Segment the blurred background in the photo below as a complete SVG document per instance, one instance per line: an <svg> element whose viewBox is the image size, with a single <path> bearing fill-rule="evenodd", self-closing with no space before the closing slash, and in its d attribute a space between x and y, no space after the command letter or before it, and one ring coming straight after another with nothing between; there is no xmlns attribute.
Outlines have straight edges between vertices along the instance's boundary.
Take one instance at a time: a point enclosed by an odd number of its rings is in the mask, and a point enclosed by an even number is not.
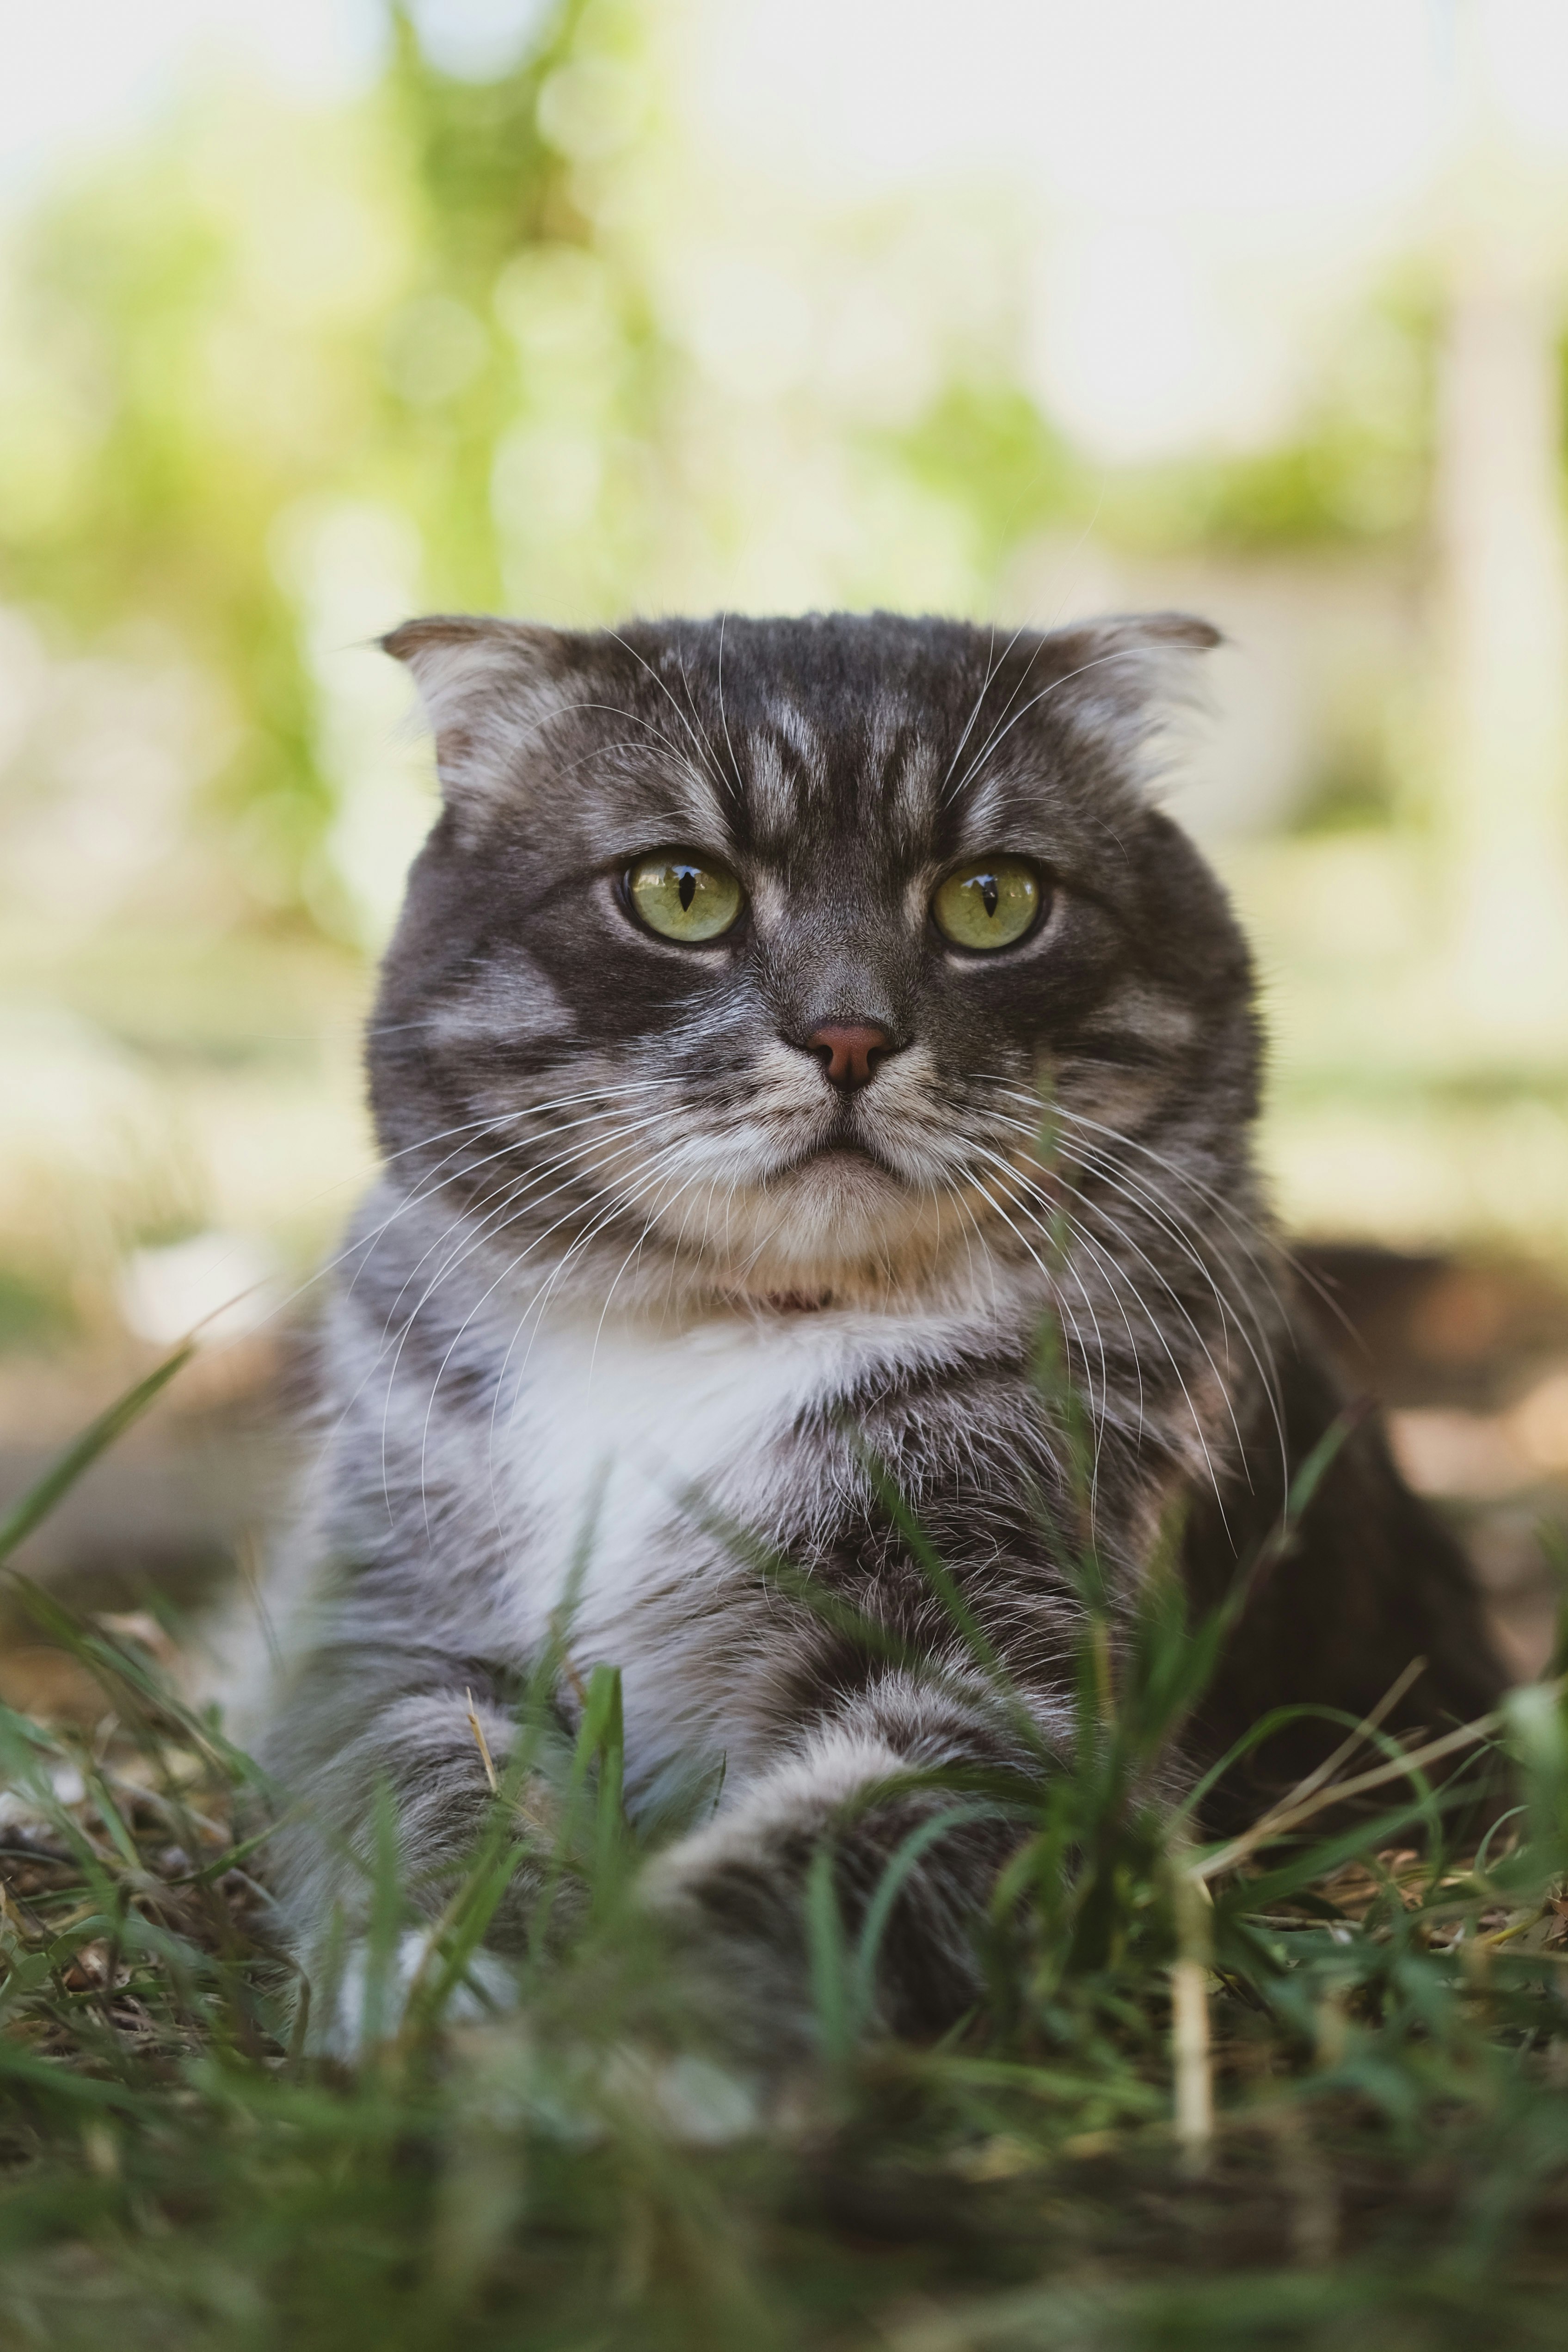
<svg viewBox="0 0 1568 2352"><path fill-rule="evenodd" d="M479 606L575 623L646 611L889 605L1046 625L1110 606L1184 605L1224 627L1208 719L1183 745L1171 800L1224 871L1258 943L1274 1048L1265 1149L1289 1227L1362 1339L1348 1374L1391 1394L1405 1465L1465 1522L1520 1660L1540 1654L1550 1591L1535 1529L1568 1498L1568 8L1550 0L405 0L0 1L0 1496L198 1317L241 1294L163 1409L33 1542L29 1564L121 1604L187 1591L255 1550L284 1481L289 1300L329 1248L369 1163L356 1034L406 864L433 811L427 754L405 728L406 681L366 641L415 610Z"/></svg>

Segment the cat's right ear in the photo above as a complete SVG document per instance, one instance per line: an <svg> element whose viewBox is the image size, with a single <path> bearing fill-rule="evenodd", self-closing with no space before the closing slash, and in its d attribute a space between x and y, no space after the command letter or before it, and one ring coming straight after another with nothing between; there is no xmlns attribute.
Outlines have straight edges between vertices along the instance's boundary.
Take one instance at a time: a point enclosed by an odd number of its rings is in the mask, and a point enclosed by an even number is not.
<svg viewBox="0 0 1568 2352"><path fill-rule="evenodd" d="M541 727L567 705L571 653L563 637L547 627L481 616L435 615L406 622L379 639L382 648L410 668L435 744L442 796L461 823L479 821L516 782L521 753Z"/></svg>

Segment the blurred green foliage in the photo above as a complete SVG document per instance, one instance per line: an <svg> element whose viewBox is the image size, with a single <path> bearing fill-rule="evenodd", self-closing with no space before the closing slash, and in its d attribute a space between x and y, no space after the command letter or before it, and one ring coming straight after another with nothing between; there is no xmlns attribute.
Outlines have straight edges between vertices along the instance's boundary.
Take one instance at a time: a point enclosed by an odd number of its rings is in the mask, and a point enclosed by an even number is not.
<svg viewBox="0 0 1568 2352"><path fill-rule="evenodd" d="M222 835L235 877L256 912L299 915L335 808L302 613L311 500L373 500L410 517L424 547L424 593L454 604L493 603L501 595L489 479L499 436L518 412L520 362L490 313L501 270L520 250L584 249L584 227L560 193L563 163L533 127L541 80L572 41L581 6L562 10L539 52L502 81L479 88L450 80L426 66L401 10L392 63L380 89L331 120L291 115L252 90L217 89L132 152L109 160L25 225L14 278L12 352L0 414L0 583L7 599L44 616L56 645L74 648L117 638L185 659L220 687L232 740L197 798L196 823Z"/></svg>
<svg viewBox="0 0 1568 2352"><path fill-rule="evenodd" d="M1108 524L1132 543L1237 551L1359 545L1406 537L1422 525L1429 504L1435 455L1439 302L1428 272L1409 271L1351 320L1324 355L1315 393L1296 429L1273 446L1226 458L1201 457L1139 471L1116 486Z"/></svg>
<svg viewBox="0 0 1568 2352"><path fill-rule="evenodd" d="M669 163L649 10L637 0L569 0L548 14L530 56L489 81L460 80L429 62L406 9L393 5L390 58L376 88L329 114L301 112L253 88L217 86L40 204L13 240L0 394L0 597L38 624L52 652L170 666L200 681L208 718L178 817L201 874L181 883L186 907L205 892L217 919L366 933L340 824L355 752L325 678L331 661L411 604L530 609L568 621L606 617L637 604L719 600L736 546L754 535L754 477L792 465L830 524L797 524L805 587L844 599L996 606L1016 554L1040 530L1089 524L1133 548L1289 545L1402 533L1423 510L1429 444L1430 313L1408 299L1377 313L1332 360L1305 433L1258 457L1131 468L1111 479L1073 452L1026 391L1006 321L963 335L904 290L905 328L928 347L913 411L879 418L885 398L836 394L821 369L725 417L671 294L660 226ZM47 742L13 775L8 796L26 803L52 791ZM863 278L875 280L900 225L860 224ZM322 588L347 562L359 594ZM773 567L789 602L789 560Z"/></svg>

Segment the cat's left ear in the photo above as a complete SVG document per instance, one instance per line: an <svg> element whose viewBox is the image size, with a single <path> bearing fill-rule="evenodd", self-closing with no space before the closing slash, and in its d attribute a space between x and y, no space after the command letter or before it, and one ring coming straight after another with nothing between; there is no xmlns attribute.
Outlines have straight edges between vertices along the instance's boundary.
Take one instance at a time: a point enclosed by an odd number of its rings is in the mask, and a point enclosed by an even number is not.
<svg viewBox="0 0 1568 2352"><path fill-rule="evenodd" d="M1135 776L1145 767L1144 754L1154 739L1165 733L1181 712L1201 702L1194 657L1225 643L1222 634L1207 621L1181 613L1159 612L1142 614L1115 614L1053 633L1041 646L1053 656L1046 693L1079 729L1117 758L1126 772Z"/></svg>
<svg viewBox="0 0 1568 2352"><path fill-rule="evenodd" d="M567 639L547 627L485 616L435 615L405 623L380 639L381 647L410 668L436 744L437 771L444 798L461 822L478 820L514 784L528 741L572 699L567 684L574 665Z"/></svg>

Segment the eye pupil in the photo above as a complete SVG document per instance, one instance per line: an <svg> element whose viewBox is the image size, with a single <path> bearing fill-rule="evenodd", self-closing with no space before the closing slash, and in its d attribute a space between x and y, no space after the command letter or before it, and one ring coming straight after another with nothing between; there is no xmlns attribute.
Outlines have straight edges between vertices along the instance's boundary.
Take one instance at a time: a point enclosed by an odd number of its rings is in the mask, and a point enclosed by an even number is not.
<svg viewBox="0 0 1568 2352"><path fill-rule="evenodd" d="M689 868L680 872L678 882L678 893L683 910L689 910L697 887L697 876Z"/></svg>
<svg viewBox="0 0 1568 2352"><path fill-rule="evenodd" d="M994 919L999 901L999 892L995 877L988 874L980 879L980 890L986 915Z"/></svg>

